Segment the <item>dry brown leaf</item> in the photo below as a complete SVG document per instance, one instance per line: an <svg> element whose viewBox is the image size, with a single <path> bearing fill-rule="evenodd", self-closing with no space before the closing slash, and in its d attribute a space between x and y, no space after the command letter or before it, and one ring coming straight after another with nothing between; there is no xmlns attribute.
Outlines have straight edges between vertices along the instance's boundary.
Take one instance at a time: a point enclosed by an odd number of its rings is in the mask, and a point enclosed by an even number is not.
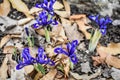
<svg viewBox="0 0 120 80"><path fill-rule="evenodd" d="M64 7L60 2L56 1L53 6L54 9L62 9Z"/></svg>
<svg viewBox="0 0 120 80"><path fill-rule="evenodd" d="M54 48L50 45L48 45L45 49L46 53L50 56L48 57L51 57L55 55L54 50Z"/></svg>
<svg viewBox="0 0 120 80"><path fill-rule="evenodd" d="M119 50L120 44L119 43L115 44L116 43L111 43L107 46L109 47L104 47L99 45L97 48L97 53L100 55L96 57L92 57L92 58L94 61L94 65L97 65L103 63L107 63L107 64L116 68L120 68L119 62L120 64L120 59L116 57L115 57L111 55L115 55L119 54Z"/></svg>
<svg viewBox="0 0 120 80"><path fill-rule="evenodd" d="M77 14L79 15L74 15L70 16L70 20L80 20L82 18L86 18L86 15L82 14ZM86 23L86 22L85 21L85 23Z"/></svg>
<svg viewBox="0 0 120 80"><path fill-rule="evenodd" d="M58 15L64 18L69 18L70 16L69 12L65 11L59 11L55 10L54 12Z"/></svg>
<svg viewBox="0 0 120 80"><path fill-rule="evenodd" d="M7 67L8 58L6 56L3 62L1 67L0 68L0 80L6 80L7 76L8 65Z"/></svg>
<svg viewBox="0 0 120 80"><path fill-rule="evenodd" d="M13 54L15 50L15 47L13 46L5 46L3 50L3 53L8 54L6 53L10 54L8 53Z"/></svg>
<svg viewBox="0 0 120 80"><path fill-rule="evenodd" d="M59 23L57 27L53 27L52 32L54 35L52 38L54 43L57 44L58 43L62 43L66 41L67 39L67 38L64 31L63 26L60 24Z"/></svg>
<svg viewBox="0 0 120 80"><path fill-rule="evenodd" d="M59 35L61 37L65 40L67 40L67 38L65 34L65 32L62 26L61 25L61 29Z"/></svg>
<svg viewBox="0 0 120 80"><path fill-rule="evenodd" d="M3 0L3 3L0 4L0 16L7 16L10 11L10 4L8 0Z"/></svg>
<svg viewBox="0 0 120 80"><path fill-rule="evenodd" d="M75 22L72 26L71 23L69 20L62 18L61 17L62 24L64 28L65 32L67 36L70 41L77 40L79 41L83 39L83 35L78 32L77 28L77 24ZM73 35L74 35L74 36L73 37ZM71 38L71 36L72 36L72 37Z"/></svg>
<svg viewBox="0 0 120 80"><path fill-rule="evenodd" d="M15 34L11 35L7 35L2 38L0 42L0 48L1 48L12 38L20 38L22 36L18 34L14 35Z"/></svg>
<svg viewBox="0 0 120 80"><path fill-rule="evenodd" d="M43 8L32 7L29 12L29 14L33 14L38 12L43 10L41 9Z"/></svg>
<svg viewBox="0 0 120 80"><path fill-rule="evenodd" d="M87 24L86 16L84 15L82 16L81 17L78 21L77 19L76 21L79 27L79 31L80 29L84 34L86 38L86 39L90 39L91 35L91 34L87 32L87 29L91 28L91 26L85 24Z"/></svg>
<svg viewBox="0 0 120 80"><path fill-rule="evenodd" d="M88 25L85 24L87 24L87 20L86 15L82 14L78 15L74 15L70 16L70 20L75 20L77 23L79 27L79 31L80 29L84 34L87 39L90 39L91 35L91 34L87 32L87 28L88 29L92 27Z"/></svg>
<svg viewBox="0 0 120 80"><path fill-rule="evenodd" d="M30 13L29 15L29 10L26 4L21 0L9 0L11 3L13 8L17 9L19 11L24 13L27 17L31 17Z"/></svg>
<svg viewBox="0 0 120 80"><path fill-rule="evenodd" d="M42 73L38 72L35 76L33 80L40 80L38 79L42 77Z"/></svg>
<svg viewBox="0 0 120 80"><path fill-rule="evenodd" d="M33 19L30 17L26 18L25 18L18 21L18 25L23 25L31 21Z"/></svg>
<svg viewBox="0 0 120 80"><path fill-rule="evenodd" d="M2 48L10 39L11 38L10 35L7 35L3 37L0 42L0 48Z"/></svg>
<svg viewBox="0 0 120 80"><path fill-rule="evenodd" d="M21 38L21 35L19 34L14 34L10 35L10 38Z"/></svg>
<svg viewBox="0 0 120 80"><path fill-rule="evenodd" d="M55 80L54 79L57 73L57 70L55 69L51 69L44 77L39 80L49 80L47 79L51 80Z"/></svg>
<svg viewBox="0 0 120 80"><path fill-rule="evenodd" d="M120 43L110 43L110 45L109 43L107 47L102 46L98 46L98 48L99 50L104 52L105 53L112 54L110 55L115 55L120 54Z"/></svg>
<svg viewBox="0 0 120 80"><path fill-rule="evenodd" d="M70 6L67 0L63 0L63 3L65 7L65 9L68 13L70 15L71 14L70 11L71 13Z"/></svg>
<svg viewBox="0 0 120 80"><path fill-rule="evenodd" d="M68 56L65 60L64 58L63 64L64 62L64 67L65 77L69 77L68 76L70 69L70 63L69 58Z"/></svg>
<svg viewBox="0 0 120 80"><path fill-rule="evenodd" d="M24 67L25 71L27 74L31 73L34 69L33 65L29 65Z"/></svg>
<svg viewBox="0 0 120 80"><path fill-rule="evenodd" d="M77 28L77 24L75 23L71 26L67 26L69 25L64 26L65 31L68 38L68 40L73 41L74 40L78 40L78 42L79 42L84 39L82 38L84 37L83 34L80 33ZM73 37L73 35L74 35L74 36ZM72 36L72 37L71 38L71 36Z"/></svg>
<svg viewBox="0 0 120 80"><path fill-rule="evenodd" d="M107 65L112 66L116 68L119 68L120 70L120 59L116 57L109 55L106 57L105 63L106 61Z"/></svg>

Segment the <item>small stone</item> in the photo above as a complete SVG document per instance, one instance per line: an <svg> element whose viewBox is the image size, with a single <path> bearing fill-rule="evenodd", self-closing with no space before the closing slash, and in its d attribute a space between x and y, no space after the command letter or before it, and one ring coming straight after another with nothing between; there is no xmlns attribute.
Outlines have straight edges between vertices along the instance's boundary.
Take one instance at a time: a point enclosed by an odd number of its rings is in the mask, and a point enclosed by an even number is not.
<svg viewBox="0 0 120 80"><path fill-rule="evenodd" d="M91 72L92 72L90 67L89 62L85 62L87 63L82 63L81 66L82 70L81 71L86 73Z"/></svg>
<svg viewBox="0 0 120 80"><path fill-rule="evenodd" d="M115 26L120 25L120 20L115 20L111 23Z"/></svg>
<svg viewBox="0 0 120 80"><path fill-rule="evenodd" d="M115 80L120 80L120 70L115 68L110 69L114 72L111 73L112 78Z"/></svg>

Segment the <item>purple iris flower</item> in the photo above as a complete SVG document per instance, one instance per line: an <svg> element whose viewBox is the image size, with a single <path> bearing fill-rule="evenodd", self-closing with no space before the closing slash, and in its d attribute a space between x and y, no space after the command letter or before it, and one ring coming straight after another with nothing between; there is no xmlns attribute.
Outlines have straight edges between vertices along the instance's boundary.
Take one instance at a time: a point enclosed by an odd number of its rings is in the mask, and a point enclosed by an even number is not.
<svg viewBox="0 0 120 80"><path fill-rule="evenodd" d="M43 0L45 1L41 4L36 4L36 7L41 8L43 8L43 10L46 10L49 14L54 15L54 11L53 6L56 0L50 0L50 2L47 1L49 0Z"/></svg>
<svg viewBox="0 0 120 80"><path fill-rule="evenodd" d="M36 59L37 63L44 64L48 64L52 66L56 64L49 58L48 59L45 53L44 55L44 50L41 46L38 50L38 55Z"/></svg>
<svg viewBox="0 0 120 80"><path fill-rule="evenodd" d="M90 14L89 19L95 22L99 25L100 29L100 31L102 34L103 35L107 34L106 33L107 25L113 22L112 21L107 15L105 18L100 18L100 15L96 15L96 16L91 15Z"/></svg>
<svg viewBox="0 0 120 80"><path fill-rule="evenodd" d="M23 60L24 61L20 61L18 65L16 67L17 71L18 70L24 67L25 66L30 65L34 65L32 64L36 63L36 60L30 55L29 48L24 48L21 55Z"/></svg>
<svg viewBox="0 0 120 80"><path fill-rule="evenodd" d="M47 57L44 53L44 52L43 48L39 48L38 51L38 56L35 58L34 58L30 55L29 48L24 48L22 54L21 55L23 59L23 61L20 61L18 65L16 67L17 71L18 70L24 67L25 66L29 65L33 65L37 63L44 64L48 64L52 66L56 64L51 60L49 59L51 58L47 58Z"/></svg>
<svg viewBox="0 0 120 80"><path fill-rule="evenodd" d="M78 44L78 42L79 41L76 40L72 41L72 42L67 44L67 51L62 48L60 48L60 47L55 49L54 52L58 54L63 54L67 55L74 64L75 64L79 61L78 60L75 53L76 48Z"/></svg>
<svg viewBox="0 0 120 80"><path fill-rule="evenodd" d="M48 12L46 11L42 11L39 15L39 16L36 21L38 22L34 24L34 28L38 28L40 25L43 26L47 26L51 24L53 25L57 25L58 23L55 19L54 20L52 15L48 15Z"/></svg>

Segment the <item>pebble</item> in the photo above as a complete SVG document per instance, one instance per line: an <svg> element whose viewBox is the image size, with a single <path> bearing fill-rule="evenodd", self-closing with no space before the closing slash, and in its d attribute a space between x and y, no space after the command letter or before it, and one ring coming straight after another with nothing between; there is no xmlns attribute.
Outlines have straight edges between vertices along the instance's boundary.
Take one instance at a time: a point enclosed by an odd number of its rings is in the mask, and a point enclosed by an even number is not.
<svg viewBox="0 0 120 80"><path fill-rule="evenodd" d="M120 70L115 68L110 69L114 72L111 73L112 78L115 80L120 80Z"/></svg>
<svg viewBox="0 0 120 80"><path fill-rule="evenodd" d="M82 70L81 71L86 73L91 72L92 72L90 67L89 62L84 62L86 63L81 63L81 66Z"/></svg>
<svg viewBox="0 0 120 80"><path fill-rule="evenodd" d="M115 20L111 23L115 26L120 25L120 20Z"/></svg>

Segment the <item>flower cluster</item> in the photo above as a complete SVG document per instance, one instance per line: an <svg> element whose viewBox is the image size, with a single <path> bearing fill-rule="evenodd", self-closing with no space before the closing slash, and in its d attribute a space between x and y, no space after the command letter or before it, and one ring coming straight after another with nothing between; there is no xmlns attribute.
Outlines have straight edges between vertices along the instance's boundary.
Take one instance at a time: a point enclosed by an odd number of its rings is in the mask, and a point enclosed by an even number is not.
<svg viewBox="0 0 120 80"><path fill-rule="evenodd" d="M40 47L38 50L38 56L35 58L33 58L30 54L29 48L24 48L21 55L23 60L24 61L20 61L18 65L17 64L16 69L18 69L18 70L24 67L25 66L29 65L33 65L37 63L42 64L48 64L52 66L52 65L56 65L55 64L49 57L48 59L45 53L44 55L44 49Z"/></svg>
<svg viewBox="0 0 120 80"><path fill-rule="evenodd" d="M44 0L44 3L40 4L36 4L37 9L38 8L42 8L43 10L44 11L40 12L38 17L36 21L38 22L34 24L34 28L39 28L37 27L41 26L45 27L51 24L54 25L58 24L56 20L56 19L53 18L54 14L53 4L54 4L56 0L50 0L50 4L47 0Z"/></svg>
<svg viewBox="0 0 120 80"><path fill-rule="evenodd" d="M41 4L36 4L37 9L38 8L42 8L42 9L47 11L49 14L54 15L54 11L53 6L56 1L57 0L50 0L50 4L48 1L49 0L43 0L45 1Z"/></svg>
<svg viewBox="0 0 120 80"><path fill-rule="evenodd" d="M100 28L100 32L103 34L101 35L105 35L106 33L107 25L113 22L112 21L107 15L105 18L100 18L100 15L96 15L96 16L91 15L90 17L89 15L89 19L97 23Z"/></svg>
<svg viewBox="0 0 120 80"><path fill-rule="evenodd" d="M76 49L77 44L78 46L78 42L79 41L75 40L72 42L67 44L67 51L62 48L59 47L54 50L55 53L60 54L61 53L67 55L74 64L75 64L79 61L78 60L75 53L74 53Z"/></svg>

